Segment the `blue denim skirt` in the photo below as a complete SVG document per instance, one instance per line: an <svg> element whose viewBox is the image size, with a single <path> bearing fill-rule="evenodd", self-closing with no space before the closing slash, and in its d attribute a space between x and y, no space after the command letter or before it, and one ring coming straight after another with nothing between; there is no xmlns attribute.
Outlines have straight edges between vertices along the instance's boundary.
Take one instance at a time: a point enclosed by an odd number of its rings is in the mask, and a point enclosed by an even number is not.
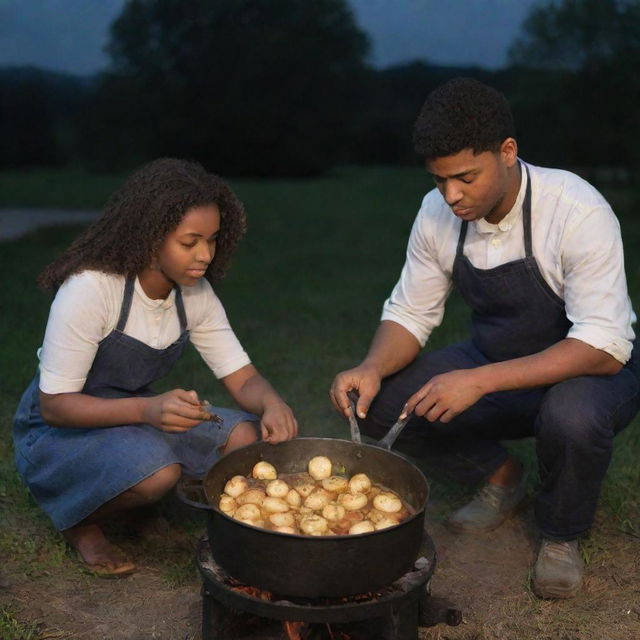
<svg viewBox="0 0 640 640"><path fill-rule="evenodd" d="M64 530L79 523L107 502L166 466L176 463L181 465L185 474L201 477L220 458L220 448L224 446L233 428L240 422L258 422L259 418L247 412L215 407L214 412L223 419L221 423L206 421L184 433L176 434L165 433L147 424L124 425L105 428L67 428L51 427L42 420L39 407L38 377L36 376L23 395L14 419L14 438L15 460L18 471L36 501L51 519L57 530Z"/></svg>

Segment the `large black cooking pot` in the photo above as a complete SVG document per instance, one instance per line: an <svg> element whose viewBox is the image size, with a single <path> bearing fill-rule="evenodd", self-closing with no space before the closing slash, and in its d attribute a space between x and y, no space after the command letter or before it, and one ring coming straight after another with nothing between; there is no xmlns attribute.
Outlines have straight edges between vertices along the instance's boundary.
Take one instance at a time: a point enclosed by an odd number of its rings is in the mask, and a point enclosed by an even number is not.
<svg viewBox="0 0 640 640"><path fill-rule="evenodd" d="M376 590L390 584L409 570L418 556L424 529L424 510L428 495L428 483L420 470L401 455L379 447L345 440L309 437L295 439L275 445L259 442L228 453L212 466L202 483L209 506L207 528L214 560L232 576L241 582L282 595L316 598L353 595ZM396 491L416 512L397 526L365 534L315 537L279 533L246 525L224 514L217 506L226 482L234 475L250 475L255 463L263 459L274 465L280 474L306 471L308 461L317 454L331 458L336 473L338 469L350 477L363 471L375 482Z"/></svg>

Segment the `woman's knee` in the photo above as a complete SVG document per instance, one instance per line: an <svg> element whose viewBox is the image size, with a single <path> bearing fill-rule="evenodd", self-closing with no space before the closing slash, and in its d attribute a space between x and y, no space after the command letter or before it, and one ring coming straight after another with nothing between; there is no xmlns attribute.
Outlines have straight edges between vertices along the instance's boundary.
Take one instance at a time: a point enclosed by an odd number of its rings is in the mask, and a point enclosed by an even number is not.
<svg viewBox="0 0 640 640"><path fill-rule="evenodd" d="M157 501L176 485L181 475L181 465L176 463L162 468L129 489L129 493L133 494L144 503L152 503Z"/></svg>
<svg viewBox="0 0 640 640"><path fill-rule="evenodd" d="M257 428L260 428L253 422L246 421L239 423L232 429L225 445L221 448L221 452L225 453L253 443L258 440Z"/></svg>

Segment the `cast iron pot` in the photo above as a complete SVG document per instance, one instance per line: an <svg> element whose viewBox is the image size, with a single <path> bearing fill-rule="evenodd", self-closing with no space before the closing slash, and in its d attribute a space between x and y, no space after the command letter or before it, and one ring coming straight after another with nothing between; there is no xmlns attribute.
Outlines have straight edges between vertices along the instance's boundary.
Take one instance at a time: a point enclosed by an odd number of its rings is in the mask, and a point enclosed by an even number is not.
<svg viewBox="0 0 640 640"><path fill-rule="evenodd" d="M424 510L429 493L427 480L418 468L401 455L379 447L339 439L319 438L298 438L275 445L257 442L225 455L209 469L203 481L204 492L209 505L207 527L213 559L233 577L243 583L282 595L314 598L347 596L370 592L389 585L412 568L418 556L424 529ZM226 482L234 475L250 475L255 463L263 459L274 465L280 474L306 471L308 461L317 454L331 458L335 470L343 467L347 476L365 472L375 482L395 491L415 510L414 514L397 526L365 534L315 537L279 533L246 525L224 514L217 506Z"/></svg>

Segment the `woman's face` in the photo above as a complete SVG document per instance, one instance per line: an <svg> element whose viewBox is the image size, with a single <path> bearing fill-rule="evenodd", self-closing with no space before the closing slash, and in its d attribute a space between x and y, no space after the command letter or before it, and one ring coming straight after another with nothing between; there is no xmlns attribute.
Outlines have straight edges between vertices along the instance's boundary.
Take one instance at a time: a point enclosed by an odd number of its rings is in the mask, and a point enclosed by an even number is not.
<svg viewBox="0 0 640 640"><path fill-rule="evenodd" d="M215 204L192 208L186 212L180 223L165 239L156 257L156 261L139 276L140 281L146 294L155 299L167 296L175 283L184 286L193 286L204 275L209 264L215 255L216 243L220 228L220 212Z"/></svg>

